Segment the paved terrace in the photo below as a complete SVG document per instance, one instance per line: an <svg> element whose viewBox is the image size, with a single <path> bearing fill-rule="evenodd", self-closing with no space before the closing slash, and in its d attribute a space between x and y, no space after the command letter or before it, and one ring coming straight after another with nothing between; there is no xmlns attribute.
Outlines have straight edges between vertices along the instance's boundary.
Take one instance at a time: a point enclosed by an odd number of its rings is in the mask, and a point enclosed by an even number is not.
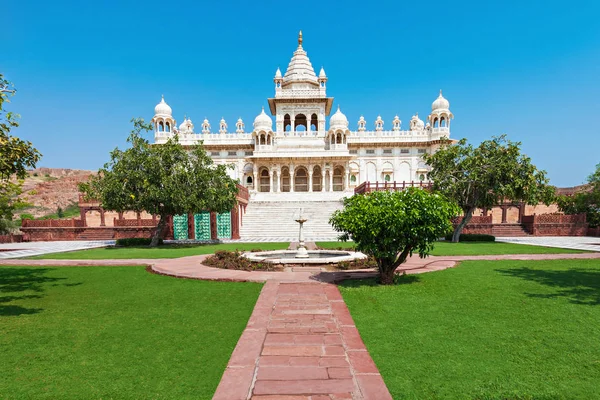
<svg viewBox="0 0 600 400"><path fill-rule="evenodd" d="M365 400L388 400L392 397L367 350L337 287L331 283L339 280L375 276L373 271L326 272L314 267L289 268L284 272L253 272L216 269L201 264L207 255L175 259L131 260L0 260L0 265L63 266L105 266L134 265L149 266L158 273L184 278L212 280L266 282L247 325L238 342L213 398L217 400L326 400L342 399ZM437 271L453 267L461 260L497 260L600 259L600 253L558 254L430 257L423 259L412 257L399 269L409 274Z"/></svg>

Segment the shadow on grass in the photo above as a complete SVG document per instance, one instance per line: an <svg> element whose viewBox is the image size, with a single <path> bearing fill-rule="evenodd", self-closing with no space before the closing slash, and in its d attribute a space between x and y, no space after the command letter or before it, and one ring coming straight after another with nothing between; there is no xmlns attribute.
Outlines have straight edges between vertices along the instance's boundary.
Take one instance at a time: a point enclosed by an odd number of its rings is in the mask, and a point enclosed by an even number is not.
<svg viewBox="0 0 600 400"><path fill-rule="evenodd" d="M592 271L588 269L550 270L545 270L526 268L514 268L510 269L495 270L505 275L519 278L531 281L551 287L556 288L557 292L545 294L536 294L526 293L527 296L534 298L550 299L555 298L567 298L571 303L583 305L600 305L600 271Z"/></svg>
<svg viewBox="0 0 600 400"><path fill-rule="evenodd" d="M378 278L346 279L340 282L340 286L348 288L371 287L391 287L419 283L421 279L418 275L411 274L411 275L404 274L402 275L397 275L395 281L394 285L381 285Z"/></svg>
<svg viewBox="0 0 600 400"><path fill-rule="evenodd" d="M27 314L35 314L44 310L40 308L28 308L13 304L6 304L14 301L43 298L44 285L48 284L57 285L59 281L66 279L46 276L47 272L53 270L48 268L0 268L0 317L7 316L15 316ZM78 285L81 283L74 283L72 284L65 284L71 286ZM25 294L22 292L33 292L37 294Z"/></svg>

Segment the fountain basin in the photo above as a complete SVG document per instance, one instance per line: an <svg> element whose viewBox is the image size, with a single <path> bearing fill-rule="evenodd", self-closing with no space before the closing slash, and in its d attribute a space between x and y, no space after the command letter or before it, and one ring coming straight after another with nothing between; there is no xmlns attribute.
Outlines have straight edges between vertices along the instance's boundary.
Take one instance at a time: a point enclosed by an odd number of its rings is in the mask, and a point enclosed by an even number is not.
<svg viewBox="0 0 600 400"><path fill-rule="evenodd" d="M242 255L254 262L260 262L278 264L332 264L344 261L351 261L368 258L363 253L346 251L332 250L308 250L308 258L296 258L297 251L287 250L275 250L277 251L251 252L247 252Z"/></svg>

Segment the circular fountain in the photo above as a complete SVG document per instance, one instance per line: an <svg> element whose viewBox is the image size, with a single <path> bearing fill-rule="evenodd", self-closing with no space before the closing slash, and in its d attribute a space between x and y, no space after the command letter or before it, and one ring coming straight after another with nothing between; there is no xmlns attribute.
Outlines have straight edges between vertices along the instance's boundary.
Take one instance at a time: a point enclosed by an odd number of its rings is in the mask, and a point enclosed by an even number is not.
<svg viewBox="0 0 600 400"><path fill-rule="evenodd" d="M358 252L335 250L307 250L304 239L303 228L303 224L309 220L303 216L301 208L299 215L295 221L299 223L299 243L296 250L282 250L258 252L248 252L243 254L243 256L254 262L260 262L278 264L333 264L344 261L352 261L366 258L366 255Z"/></svg>

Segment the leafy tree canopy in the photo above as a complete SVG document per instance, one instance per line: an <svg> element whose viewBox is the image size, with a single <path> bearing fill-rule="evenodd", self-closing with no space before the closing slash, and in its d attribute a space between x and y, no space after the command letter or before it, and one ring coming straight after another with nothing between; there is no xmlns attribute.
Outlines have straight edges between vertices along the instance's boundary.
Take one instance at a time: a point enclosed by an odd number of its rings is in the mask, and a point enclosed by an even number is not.
<svg viewBox="0 0 600 400"><path fill-rule="evenodd" d="M478 208L487 208L495 206L506 200L524 202L528 204L550 203L554 198L554 188L549 186L545 171L539 170L531 162L530 158L520 152L521 142L511 142L503 135L483 142L476 148L463 139L454 144L446 139L439 150L431 154L424 154L423 159L431 168L429 176L433 183L434 190L440 191L451 200L456 202L463 212L463 218L453 232L453 242L458 242L461 231L471 218L474 211Z"/></svg>
<svg viewBox="0 0 600 400"><path fill-rule="evenodd" d="M0 233L5 234L10 233L15 227L13 220L13 215L15 208L18 204L17 196L21 193L21 181L13 182L9 181L14 175L19 179L25 179L27 168L34 168L42 155L35 149L31 143L10 135L11 129L18 127L18 115L11 112L6 112L4 108L5 103L9 102L9 96L14 95L16 91L10 82L7 81L1 73L0 75Z"/></svg>
<svg viewBox="0 0 600 400"><path fill-rule="evenodd" d="M587 221L591 227L600 226L600 163L596 165L596 169L587 179L587 181L590 186L589 191L580 192L570 196L559 196L558 201L559 209L566 214L578 214L585 213Z"/></svg>
<svg viewBox="0 0 600 400"><path fill-rule="evenodd" d="M232 209L236 201L237 183L226 174L228 166L214 164L201 145L192 146L186 149L178 141L177 136L160 145L151 145L141 134L152 129L151 125L145 123L143 119L132 119L134 127L127 141L131 147L124 151L117 148L110 153L111 159L88 183L80 185L80 189L89 197L99 199L105 209L121 212L130 210L139 212L143 211L160 216L160 221L151 245L155 246L161 237L168 216L206 211L224 212Z"/></svg>
<svg viewBox="0 0 600 400"><path fill-rule="evenodd" d="M459 209L442 195L415 188L410 188L403 191L378 191L363 195L357 195L344 199L344 209L336 211L331 217L330 222L334 229L342 233L340 239L345 241L350 239L354 241L358 250L376 259L382 284L393 284L395 269L416 251L422 258L429 254L435 241L452 230L451 218L458 214Z"/></svg>

